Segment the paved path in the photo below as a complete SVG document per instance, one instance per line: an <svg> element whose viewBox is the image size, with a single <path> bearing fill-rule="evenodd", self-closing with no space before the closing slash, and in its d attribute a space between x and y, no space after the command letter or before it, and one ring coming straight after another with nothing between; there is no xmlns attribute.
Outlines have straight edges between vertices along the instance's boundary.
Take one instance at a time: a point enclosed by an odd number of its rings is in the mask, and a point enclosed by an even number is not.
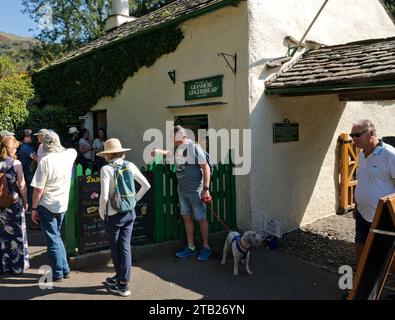
<svg viewBox="0 0 395 320"><path fill-rule="evenodd" d="M243 266L238 277L232 276L233 261L229 258L225 266L220 265L220 250L215 251L211 260L206 263L198 262L194 259L180 260L168 255L134 262L132 273L131 296L125 299L139 300L161 299L225 299L229 300L238 299L337 299L341 298L341 291L337 288L338 277L320 268L306 264L286 254L272 251L262 248L252 252L250 266L254 274L250 276L245 275ZM102 283L105 278L114 274L111 266L92 268L82 271L72 271L71 278L59 283L54 283L53 289L41 290L38 285L38 267L48 262L44 248L37 234L30 243L31 259L31 267L24 275L18 276L4 275L0 277L0 299L53 299L57 300L80 299L96 300L103 299L124 299L107 293Z"/></svg>

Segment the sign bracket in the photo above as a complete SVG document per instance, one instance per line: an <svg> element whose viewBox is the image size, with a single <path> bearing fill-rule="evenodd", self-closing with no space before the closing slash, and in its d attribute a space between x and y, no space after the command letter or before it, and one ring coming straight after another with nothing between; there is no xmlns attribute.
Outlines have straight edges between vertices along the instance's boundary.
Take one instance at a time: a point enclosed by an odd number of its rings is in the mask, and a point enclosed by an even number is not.
<svg viewBox="0 0 395 320"><path fill-rule="evenodd" d="M237 70L237 55L236 53L233 55L225 53L218 53L218 56L222 56L227 63L229 67L230 67L234 74L236 74ZM233 66L232 63L228 60L231 60L228 58L232 58L233 60Z"/></svg>

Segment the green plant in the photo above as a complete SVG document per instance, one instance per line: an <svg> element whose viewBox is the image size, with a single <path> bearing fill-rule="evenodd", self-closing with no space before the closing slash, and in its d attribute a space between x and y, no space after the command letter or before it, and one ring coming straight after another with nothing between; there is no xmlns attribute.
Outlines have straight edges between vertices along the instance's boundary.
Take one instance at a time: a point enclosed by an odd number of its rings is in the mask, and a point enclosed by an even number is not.
<svg viewBox="0 0 395 320"><path fill-rule="evenodd" d="M0 115L1 113L0 122L0 129L13 131L25 120L28 115L27 102L33 97L34 93L29 74L16 72L16 66L8 58L0 56Z"/></svg>
<svg viewBox="0 0 395 320"><path fill-rule="evenodd" d="M78 117L63 106L47 105L43 107L35 106L30 107L28 115L24 122L17 130L18 134L25 128L29 128L36 132L42 128L51 129L55 131L61 138L62 143L68 135L68 125L74 121Z"/></svg>
<svg viewBox="0 0 395 320"><path fill-rule="evenodd" d="M107 96L113 96L121 90L127 78L132 76L142 67L151 67L158 58L175 50L183 38L183 32L177 27L169 27L161 30L129 39L112 46L99 49L88 55L44 70L33 75L32 79L36 92L39 96L42 104L62 105L77 114L84 114L94 106L100 98Z"/></svg>

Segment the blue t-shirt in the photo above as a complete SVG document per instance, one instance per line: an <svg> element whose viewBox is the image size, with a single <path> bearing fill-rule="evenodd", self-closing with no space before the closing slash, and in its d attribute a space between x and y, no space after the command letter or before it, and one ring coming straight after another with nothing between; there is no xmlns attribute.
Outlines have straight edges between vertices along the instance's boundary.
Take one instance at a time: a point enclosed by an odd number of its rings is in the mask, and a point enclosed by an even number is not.
<svg viewBox="0 0 395 320"><path fill-rule="evenodd" d="M24 175L26 181L30 182L35 172L31 172L30 167L31 164L33 160L30 157L31 154L35 152L31 144L26 143L22 143L18 151L18 159L21 161L23 169Z"/></svg>
<svg viewBox="0 0 395 320"><path fill-rule="evenodd" d="M178 191L181 193L193 193L202 191L203 183L203 174L199 164L203 164L207 162L204 151L200 145L195 143L190 140L189 142L178 147L175 152L175 161L177 169L176 174L178 182Z"/></svg>

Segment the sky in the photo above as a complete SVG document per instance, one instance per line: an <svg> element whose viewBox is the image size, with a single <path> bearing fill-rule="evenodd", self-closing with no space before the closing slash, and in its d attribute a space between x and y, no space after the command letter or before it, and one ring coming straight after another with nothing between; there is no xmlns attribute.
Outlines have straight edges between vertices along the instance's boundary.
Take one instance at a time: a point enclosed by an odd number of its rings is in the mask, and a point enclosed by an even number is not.
<svg viewBox="0 0 395 320"><path fill-rule="evenodd" d="M22 13L21 11L23 8L20 0L0 0L0 31L8 33L12 33L21 36L33 36L34 32L29 32L29 28L36 29L36 25L27 15Z"/></svg>

